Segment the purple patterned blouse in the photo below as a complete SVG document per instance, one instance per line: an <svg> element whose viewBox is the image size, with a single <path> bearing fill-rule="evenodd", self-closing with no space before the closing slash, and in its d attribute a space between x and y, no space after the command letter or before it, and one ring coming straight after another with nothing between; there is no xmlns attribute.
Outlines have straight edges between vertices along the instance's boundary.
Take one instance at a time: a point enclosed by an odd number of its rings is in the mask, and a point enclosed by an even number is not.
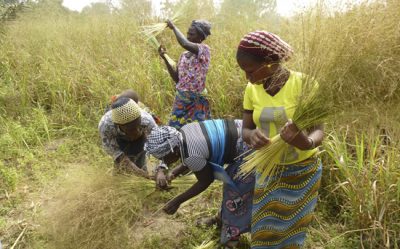
<svg viewBox="0 0 400 249"><path fill-rule="evenodd" d="M200 93L204 90L205 86L206 76L209 66L210 62L210 48L205 44L198 44L199 49L198 56L188 51L184 52L179 59L178 64L179 81L176 85L176 89L180 91L190 91Z"/></svg>

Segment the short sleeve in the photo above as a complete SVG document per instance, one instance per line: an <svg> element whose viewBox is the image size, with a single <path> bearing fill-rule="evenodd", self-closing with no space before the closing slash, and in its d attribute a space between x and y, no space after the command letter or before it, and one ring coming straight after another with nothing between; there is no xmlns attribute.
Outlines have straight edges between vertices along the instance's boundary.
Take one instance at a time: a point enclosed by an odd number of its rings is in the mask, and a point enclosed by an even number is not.
<svg viewBox="0 0 400 249"><path fill-rule="evenodd" d="M151 114L150 114L144 110L141 110L141 125L145 127L149 130L150 130L155 127L157 127L157 125Z"/></svg>
<svg viewBox="0 0 400 249"><path fill-rule="evenodd" d="M207 162L208 161L204 158L199 156L190 156L186 158L185 158L183 162L185 166L187 166L191 171L196 172L201 170L206 166Z"/></svg>
<svg viewBox="0 0 400 249"><path fill-rule="evenodd" d="M254 108L252 98L252 87L251 83L248 83L245 90L243 104L243 109L246 110L254 110Z"/></svg>
<svg viewBox="0 0 400 249"><path fill-rule="evenodd" d="M198 47L199 49L198 54L198 58L199 62L208 66L210 61L210 47L205 44L199 44Z"/></svg>
<svg viewBox="0 0 400 249"><path fill-rule="evenodd" d="M116 136L117 138L117 129L111 119L111 111L108 111L102 118L98 126L103 148L107 154L109 154L115 160L120 156L124 153L123 152L120 148L117 141Z"/></svg>

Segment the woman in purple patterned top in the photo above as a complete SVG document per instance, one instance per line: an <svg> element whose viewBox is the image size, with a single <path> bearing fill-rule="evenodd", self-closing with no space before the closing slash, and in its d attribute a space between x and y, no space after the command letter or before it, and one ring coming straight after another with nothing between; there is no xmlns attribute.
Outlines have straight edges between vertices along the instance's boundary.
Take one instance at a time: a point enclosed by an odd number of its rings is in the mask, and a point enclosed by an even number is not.
<svg viewBox="0 0 400 249"><path fill-rule="evenodd" d="M171 65L165 57L166 51L165 47L160 46L159 53L165 62L169 73L172 78L176 83L177 94L176 95L169 125L179 129L185 124L190 122L206 120L211 118L209 103L203 94L205 89L205 83L210 61L210 49L207 45L202 43L210 33L211 26L209 22L204 20L193 20L188 30L187 37L169 20L167 22L168 27L173 30L178 42L186 51L181 54L176 69Z"/></svg>

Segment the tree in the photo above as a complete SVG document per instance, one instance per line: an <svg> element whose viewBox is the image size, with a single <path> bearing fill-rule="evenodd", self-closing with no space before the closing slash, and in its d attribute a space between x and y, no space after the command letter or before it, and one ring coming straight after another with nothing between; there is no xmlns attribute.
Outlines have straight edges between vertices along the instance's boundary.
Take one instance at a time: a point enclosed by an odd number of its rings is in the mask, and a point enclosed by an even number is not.
<svg viewBox="0 0 400 249"><path fill-rule="evenodd" d="M45 14L46 18L51 16L56 17L60 15L64 15L72 12L67 8L62 5L63 1L64 0L36 0L38 1L33 1L31 2L36 4L31 5L40 13Z"/></svg>
<svg viewBox="0 0 400 249"><path fill-rule="evenodd" d="M170 18L178 11L182 11L181 15L179 19L183 23L191 22L194 19L211 19L216 15L216 11L215 6L213 0L204 0L200 1L196 0L181 0L176 2L170 0L166 0L162 2L162 6L163 4L161 16L165 18Z"/></svg>
<svg viewBox="0 0 400 249"><path fill-rule="evenodd" d="M263 17L267 17L270 15L275 15L277 5L276 0L224 0L221 6L220 14L230 16L237 16L246 19L255 19Z"/></svg>
<svg viewBox="0 0 400 249"><path fill-rule="evenodd" d="M12 20L16 18L17 16L17 12L21 11L23 10L25 6L25 2L27 2L28 1L10 0L0 0L0 20L3 22L8 20Z"/></svg>
<svg viewBox="0 0 400 249"><path fill-rule="evenodd" d="M121 0L121 9L120 11L125 14L127 14L135 18L141 24L143 24L144 20L148 19L152 14L152 4L150 0Z"/></svg>
<svg viewBox="0 0 400 249"><path fill-rule="evenodd" d="M108 4L104 3L96 2L98 3L93 3L89 6L86 6L86 7L82 9L82 14L97 15L106 15L111 13L111 10Z"/></svg>

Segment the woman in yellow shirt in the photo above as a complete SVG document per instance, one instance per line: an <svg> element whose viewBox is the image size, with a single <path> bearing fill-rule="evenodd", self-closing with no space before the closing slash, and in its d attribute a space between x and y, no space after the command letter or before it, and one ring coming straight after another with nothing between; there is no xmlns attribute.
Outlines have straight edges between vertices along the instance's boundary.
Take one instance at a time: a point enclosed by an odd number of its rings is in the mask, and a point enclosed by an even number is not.
<svg viewBox="0 0 400 249"><path fill-rule="evenodd" d="M254 192L251 232L252 236L251 249L270 248L301 248L306 237L306 230L312 219L312 214L316 204L322 169L321 161L315 156L323 137L323 127L319 125L307 131L299 131L296 125L291 121L302 86L303 74L286 69L281 63L289 59L292 54L292 50L290 46L276 35L265 31L256 31L248 34L242 38L237 51L237 61L240 67L244 71L249 82L246 87L243 104L243 140L254 148L258 149L269 144L272 137L279 133L283 140L290 144L289 148L281 159L282 174L278 177L271 176L262 183L257 180L260 175L256 174L257 181Z"/></svg>

